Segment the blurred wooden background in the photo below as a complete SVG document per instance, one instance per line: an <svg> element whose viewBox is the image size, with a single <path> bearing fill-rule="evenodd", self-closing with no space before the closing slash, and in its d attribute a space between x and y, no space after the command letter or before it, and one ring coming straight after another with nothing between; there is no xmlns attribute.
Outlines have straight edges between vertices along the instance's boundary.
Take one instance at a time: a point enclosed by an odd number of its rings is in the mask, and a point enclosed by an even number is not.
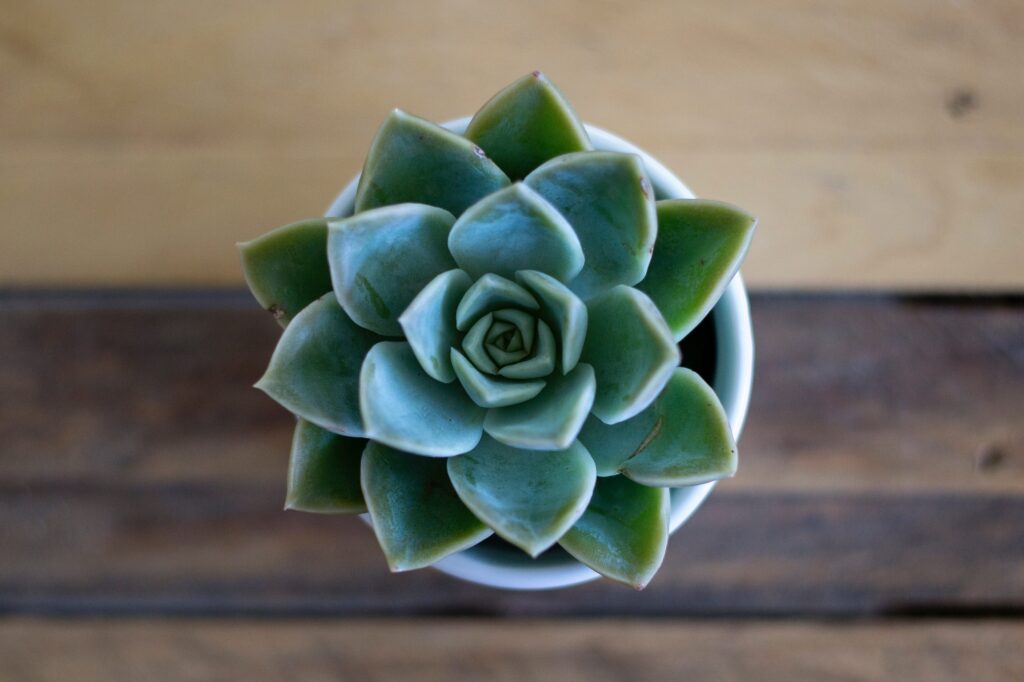
<svg viewBox="0 0 1024 682"><path fill-rule="evenodd" d="M438 121L472 113L492 92L537 67L560 84L585 119L629 138L668 164L700 195L733 201L759 214L763 224L744 272L755 287L1018 290L1024 283L1024 4L1017 0L694 1L525 0L521 2L373 0L258 2L248 0L2 0L0 17L0 204L6 240L0 254L0 283L11 285L236 285L242 282L232 244L285 222L319 213L359 166L378 123L395 106Z"/></svg>
<svg viewBox="0 0 1024 682"><path fill-rule="evenodd" d="M494 1L0 0L0 503L0 680L627 680L1024 680L1024 112L1024 4L1018 0L707 1ZM291 420L285 412L251 387L268 360L279 329L244 293L233 242L319 211L357 170L378 122L395 105L437 121L470 113L502 85L537 67L549 72L587 120L634 140L679 173L698 194L741 203L763 219L744 272L752 288L758 374L737 478L724 483L672 541L663 570L642 594L604 582L555 593L507 593L471 586L428 570L390 576L369 530L355 519L281 512Z"/></svg>

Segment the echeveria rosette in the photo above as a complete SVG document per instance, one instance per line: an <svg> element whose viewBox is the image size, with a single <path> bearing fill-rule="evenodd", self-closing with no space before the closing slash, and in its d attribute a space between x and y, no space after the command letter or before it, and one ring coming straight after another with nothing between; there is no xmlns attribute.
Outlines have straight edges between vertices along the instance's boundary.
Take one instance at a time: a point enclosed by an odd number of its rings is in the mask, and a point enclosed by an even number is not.
<svg viewBox="0 0 1024 682"><path fill-rule="evenodd" d="M535 72L498 93L475 115L462 136L396 109L377 132L359 180L353 216L297 222L241 245L245 275L255 297L285 328L265 375L256 385L298 417L289 473L287 508L326 513L367 512L392 570L420 568L495 534L534 557L558 543L578 560L612 579L643 588L662 562L668 535L669 490L733 475L737 453L725 412L711 388L695 373L681 367L677 343L709 312L738 268L754 229L755 219L727 204L698 200L657 200L639 156L594 150L584 127L555 86Z"/></svg>

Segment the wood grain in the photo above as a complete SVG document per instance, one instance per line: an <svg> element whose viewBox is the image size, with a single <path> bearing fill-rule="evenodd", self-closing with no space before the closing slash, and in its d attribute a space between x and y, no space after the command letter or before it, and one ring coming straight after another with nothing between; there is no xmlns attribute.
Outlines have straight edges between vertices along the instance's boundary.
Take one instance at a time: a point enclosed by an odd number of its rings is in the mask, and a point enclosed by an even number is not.
<svg viewBox="0 0 1024 682"><path fill-rule="evenodd" d="M1024 164L1023 7L1013 0L939 4L922 0L821 3L799 0L776 3L655 2L430 2L305 0L287 3L101 0L86 4L62 0L8 2L0 16L0 195L6 248L0 251L0 283L42 285L235 284L242 281L231 245L280 223L317 213L358 167L376 126L393 105L439 120L472 112L490 92L538 66L560 83L585 118L634 140L674 168L700 194L742 203L763 218L746 270L754 286L1020 290L1024 284L1021 268Z"/></svg>
<svg viewBox="0 0 1024 682"><path fill-rule="evenodd" d="M759 295L752 302L757 351L757 369L750 417L741 445L741 473L722 490L751 491L884 493L904 491L968 494L1024 492L1024 425L1019 418L1024 399L1024 306L1019 302L955 300L941 303L896 298ZM0 358L0 481L9 483L144 484L240 483L279 487L283 482L292 425L290 415L252 387L269 360L279 329L245 293L217 294L8 295L0 300Z"/></svg>
<svg viewBox="0 0 1024 682"><path fill-rule="evenodd" d="M263 622L243 621L79 621L59 623L21 619L0 623L0 653L7 675L22 682L173 680L367 680L417 679L426 682L559 680L567 682L626 680L667 680L864 682L873 680L1002 682L1024 677L1024 624L993 621L941 623L822 624L761 621L745 622L640 621L634 620L582 621L397 620Z"/></svg>
<svg viewBox="0 0 1024 682"><path fill-rule="evenodd" d="M550 616L582 615L733 616L873 616L895 614L1021 613L1024 607L1024 499L1019 496L960 497L952 496L791 495L717 492L691 521L673 536L662 570L642 593L603 580L557 594L507 592L469 585L429 569L390 575L371 530L356 518L281 512L281 490L233 486L106 486L92 488L24 486L3 489L0 507L0 613L91 614L439 615Z"/></svg>
<svg viewBox="0 0 1024 682"><path fill-rule="evenodd" d="M1024 607L1024 437L1018 411L1024 402L1024 311L1018 300L758 295L752 300L758 344L757 388L741 450L741 475L721 485L700 513L673 537L663 570L644 594L601 582L558 595L505 593L465 585L429 570L389 576L370 530L356 519L281 512L290 416L250 387L268 359L279 329L242 293L215 294L5 294L0 303L0 539L0 612L62 614L412 614L744 616L1019 613Z"/></svg>

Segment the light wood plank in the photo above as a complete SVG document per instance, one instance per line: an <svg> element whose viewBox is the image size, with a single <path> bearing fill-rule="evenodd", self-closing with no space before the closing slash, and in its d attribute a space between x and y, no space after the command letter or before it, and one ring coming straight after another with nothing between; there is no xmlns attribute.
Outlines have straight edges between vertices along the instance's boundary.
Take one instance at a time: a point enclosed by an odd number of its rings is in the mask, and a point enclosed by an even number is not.
<svg viewBox="0 0 1024 682"><path fill-rule="evenodd" d="M740 152L730 153L683 152L666 157L701 195L734 200L759 214L761 223L743 272L754 288L893 288L907 290L1024 290L1024 230L1016 229L1024 215L1024 155L1010 152L892 152ZM297 218L317 215L361 164L358 156L137 153L81 151L16 154L0 157L0 205L6 209L5 223L16 227L13 241L0 254L0 285L241 285L242 277L234 244Z"/></svg>
<svg viewBox="0 0 1024 682"><path fill-rule="evenodd" d="M470 112L503 83L538 66L550 71L587 119L629 136L667 162L701 194L740 202L763 217L746 272L754 286L1020 290L1024 287L1021 184L1024 178L1023 6L1012 0L941 4L920 0L820 3L796 0L768 5L750 0L725 6L711 0L683 5L667 0L635 4L570 2L466 3L451 0L423 3L306 0L292 3L176 2L34 0L13 4L0 18L0 204L8 246L0 252L0 284L220 284L241 282L231 243L280 223L320 211L340 185L356 171L377 123L395 105L438 120Z"/></svg>
<svg viewBox="0 0 1024 682"><path fill-rule="evenodd" d="M1024 624L994 621L857 624L758 621L750 622L639 621L633 620L581 621L397 620L261 622L245 621L55 621L18 619L0 624L0 654L7 675L22 682L77 681L194 680L389 680L414 679L426 682L559 680L565 682L590 682L608 680L668 680L865 682L878 680L1003 682L1024 677Z"/></svg>

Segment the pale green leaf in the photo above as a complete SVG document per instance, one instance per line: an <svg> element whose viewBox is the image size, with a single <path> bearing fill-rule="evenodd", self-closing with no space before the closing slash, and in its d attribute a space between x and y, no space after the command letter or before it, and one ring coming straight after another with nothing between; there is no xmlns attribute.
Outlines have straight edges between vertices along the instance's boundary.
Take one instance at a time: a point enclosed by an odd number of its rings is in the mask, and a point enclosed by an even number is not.
<svg viewBox="0 0 1024 682"><path fill-rule="evenodd" d="M536 452L509 447L485 436L477 447L469 453L448 460L449 476L459 496L475 515L496 531L498 535L535 557L555 543L575 522L585 510L595 484L594 464L585 448L576 441L565 450L550 452Z"/></svg>
<svg viewBox="0 0 1024 682"><path fill-rule="evenodd" d="M417 204L402 204L365 212L329 223L328 256L334 290L343 308L356 323L381 335L398 336L402 333L398 318L423 288L440 273L457 267L447 250L447 237L454 220L453 216L444 210Z"/></svg>
<svg viewBox="0 0 1024 682"><path fill-rule="evenodd" d="M434 379L424 372L407 342L380 342L372 348L364 361L360 377L360 403L367 437L395 448L425 456L446 457L464 453L475 447L481 437L484 410L472 402L459 383L445 384Z"/></svg>
<svg viewBox="0 0 1024 682"><path fill-rule="evenodd" d="M365 435L359 405L359 376L364 357L380 337L354 323L343 311L332 293L328 293L302 310L285 329L272 356L267 370L256 386L291 412L323 428L341 434L358 437Z"/></svg>
<svg viewBox="0 0 1024 682"><path fill-rule="evenodd" d="M472 204L508 185L509 180L478 146L466 139L430 122L395 109L378 130L363 167L358 186L355 203L357 212L379 207L404 203L418 203L439 207L457 216Z"/></svg>
<svg viewBox="0 0 1024 682"><path fill-rule="evenodd" d="M607 424L619 423L643 411L662 390L680 360L680 355L670 330L656 307L646 295L631 287L619 286L588 301L589 328L581 357L582 361L592 365L597 378L597 389L593 409L595 415Z"/></svg>

